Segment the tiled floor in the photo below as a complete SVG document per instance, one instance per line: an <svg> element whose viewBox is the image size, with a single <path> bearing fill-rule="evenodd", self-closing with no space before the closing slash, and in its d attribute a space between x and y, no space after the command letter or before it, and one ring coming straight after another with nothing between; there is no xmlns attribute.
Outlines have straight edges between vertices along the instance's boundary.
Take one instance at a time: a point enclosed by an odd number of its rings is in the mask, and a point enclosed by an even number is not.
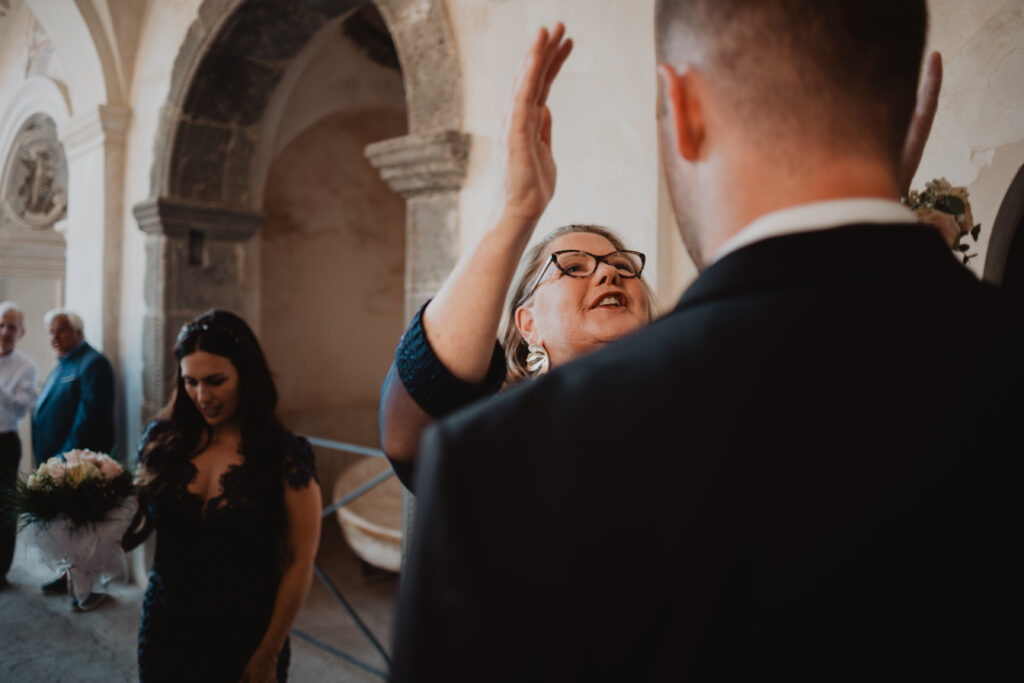
<svg viewBox="0 0 1024 683"><path fill-rule="evenodd" d="M30 548L20 543L14 565L7 575L11 585L0 591L0 680L9 683L48 681L112 683L137 680L135 648L143 587L120 584L110 586L113 599L91 613L77 614L70 611L70 597L43 596L38 587L51 577ZM393 574L365 568L344 543L334 516L325 520L318 564L386 649L390 650L391 626L398 582ZM323 584L315 578L311 593L294 627L379 671L386 671L386 663ZM379 681L383 678L293 636L290 680L296 683L344 681Z"/></svg>

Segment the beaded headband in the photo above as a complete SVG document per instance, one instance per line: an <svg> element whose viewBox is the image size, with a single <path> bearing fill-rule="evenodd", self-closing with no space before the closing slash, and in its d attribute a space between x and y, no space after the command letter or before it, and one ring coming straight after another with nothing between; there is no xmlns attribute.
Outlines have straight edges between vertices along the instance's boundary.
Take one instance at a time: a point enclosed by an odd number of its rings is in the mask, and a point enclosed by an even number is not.
<svg viewBox="0 0 1024 683"><path fill-rule="evenodd" d="M242 340L233 332L224 326L216 325L211 325L206 322L197 323L197 321L183 325L177 339L179 343L189 336L201 332L213 332L225 334L240 346L244 346Z"/></svg>

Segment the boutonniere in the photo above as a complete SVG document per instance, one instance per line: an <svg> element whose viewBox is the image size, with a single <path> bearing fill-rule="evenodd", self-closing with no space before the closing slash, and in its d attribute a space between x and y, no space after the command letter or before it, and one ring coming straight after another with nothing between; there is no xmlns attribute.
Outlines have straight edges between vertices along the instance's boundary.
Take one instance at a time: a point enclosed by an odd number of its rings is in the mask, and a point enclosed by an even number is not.
<svg viewBox="0 0 1024 683"><path fill-rule="evenodd" d="M974 222L967 188L960 186L952 186L950 182L944 178L937 178L927 183L923 191L911 191L908 197L903 199L904 203L914 211L919 221L933 225L940 231L953 251L962 258L962 263L966 265L977 253L969 253L973 243L977 243L982 226ZM968 236L972 242L967 242Z"/></svg>

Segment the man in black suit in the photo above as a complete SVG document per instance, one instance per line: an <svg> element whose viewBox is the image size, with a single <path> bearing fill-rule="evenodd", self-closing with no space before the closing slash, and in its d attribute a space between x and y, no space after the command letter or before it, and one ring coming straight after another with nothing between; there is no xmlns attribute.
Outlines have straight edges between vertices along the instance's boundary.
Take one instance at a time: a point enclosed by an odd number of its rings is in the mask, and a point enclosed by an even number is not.
<svg viewBox="0 0 1024 683"><path fill-rule="evenodd" d="M417 517L399 602L392 680L699 680L779 676L821 679L983 673L1009 663L1011 632L1001 628L1017 615L1020 569L1016 554L1019 440L1007 441L1024 375L1013 352L1021 337L999 295L959 264L935 229L917 224L900 202L902 144L911 120L927 22L925 0L871 0L827 3L805 0L661 0L656 11L661 156L681 234L701 273L673 311L637 334L437 423L423 438L416 475Z"/></svg>

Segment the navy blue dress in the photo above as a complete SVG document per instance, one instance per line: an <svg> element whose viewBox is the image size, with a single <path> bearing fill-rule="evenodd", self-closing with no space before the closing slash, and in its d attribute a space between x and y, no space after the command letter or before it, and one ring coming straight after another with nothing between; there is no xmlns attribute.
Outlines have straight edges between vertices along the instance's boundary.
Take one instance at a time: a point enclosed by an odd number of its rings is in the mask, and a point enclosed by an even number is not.
<svg viewBox="0 0 1024 683"><path fill-rule="evenodd" d="M191 462L184 462L177 484L148 500L149 520L157 535L155 555L144 599L138 645L139 679L145 683L168 681L237 682L268 628L280 582L285 533L284 486L302 490L316 475L313 451L306 439L287 434L282 440L279 464L272 471L280 476L261 475L250 463L249 454L242 464L230 467L220 479L224 493L206 502L187 488L198 472ZM290 652L287 640L278 658L278 681L286 681Z"/></svg>

